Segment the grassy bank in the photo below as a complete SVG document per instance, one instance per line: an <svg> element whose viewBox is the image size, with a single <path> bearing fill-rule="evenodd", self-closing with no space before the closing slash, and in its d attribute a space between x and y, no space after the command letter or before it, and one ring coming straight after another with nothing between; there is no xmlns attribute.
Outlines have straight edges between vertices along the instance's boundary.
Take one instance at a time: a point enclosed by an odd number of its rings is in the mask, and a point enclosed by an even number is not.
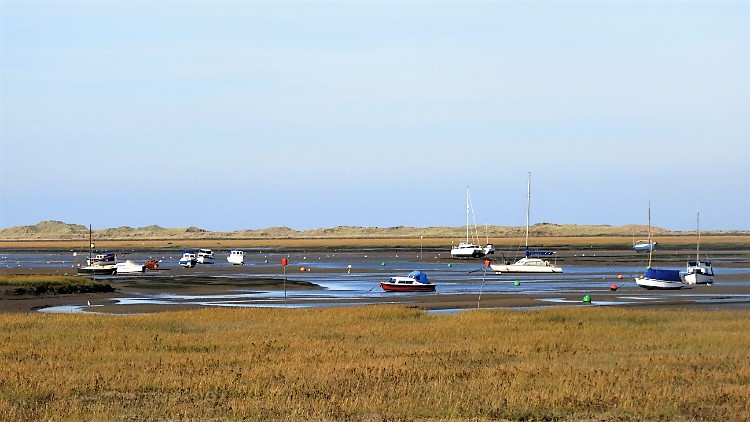
<svg viewBox="0 0 750 422"><path fill-rule="evenodd" d="M0 293L7 295L32 295L55 294L90 293L109 292L113 291L112 286L107 282L101 281L97 281L83 277L59 275L18 275L0 274Z"/></svg>
<svg viewBox="0 0 750 422"><path fill-rule="evenodd" d="M418 310L390 307L360 307L316 309L215 309L120 317L82 315L0 314L0 330L5 338L1 350L4 367L0 374L0 420L171 420L181 419L204 420L358 420L470 419L553 420L610 419L625 420L750 420L750 337L748 312L653 311L591 307L522 311L469 311L448 315L428 315Z"/></svg>

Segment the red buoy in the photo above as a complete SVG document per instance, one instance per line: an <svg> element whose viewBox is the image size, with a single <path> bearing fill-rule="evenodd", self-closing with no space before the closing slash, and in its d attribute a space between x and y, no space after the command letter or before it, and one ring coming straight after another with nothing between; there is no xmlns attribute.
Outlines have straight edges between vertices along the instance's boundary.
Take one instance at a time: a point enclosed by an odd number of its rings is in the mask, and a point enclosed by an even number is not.
<svg viewBox="0 0 750 422"><path fill-rule="evenodd" d="M618 288L619 287L615 284L612 284L610 287L611 291L616 291Z"/></svg>

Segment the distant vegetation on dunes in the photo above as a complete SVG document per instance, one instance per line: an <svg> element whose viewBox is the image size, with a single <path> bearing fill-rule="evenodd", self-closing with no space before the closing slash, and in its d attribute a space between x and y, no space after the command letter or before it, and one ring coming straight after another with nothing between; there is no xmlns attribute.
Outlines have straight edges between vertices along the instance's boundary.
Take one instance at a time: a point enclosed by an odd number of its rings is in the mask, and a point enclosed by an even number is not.
<svg viewBox="0 0 750 422"><path fill-rule="evenodd" d="M213 232L196 227L180 228L165 228L155 225L136 228L126 226L93 230L93 235L97 240L118 239L284 239L329 238L460 238L465 236L465 227L429 227L423 228L402 226L390 227L371 227L341 226L308 230L297 230L287 227L275 227L260 229L250 229L227 232ZM59 221L43 221L34 225L10 227L0 230L0 240L65 240L84 239L88 237L88 227L78 224L70 224ZM530 227L530 234L535 237L582 236L628 236L645 237L648 228L644 225L611 226L607 225L583 225L540 223ZM486 230L482 230L478 237L523 237L525 226L488 226ZM653 228L654 233L662 235L694 235L692 231L686 232L672 231L660 228ZM748 231L703 231L707 235L749 235Z"/></svg>

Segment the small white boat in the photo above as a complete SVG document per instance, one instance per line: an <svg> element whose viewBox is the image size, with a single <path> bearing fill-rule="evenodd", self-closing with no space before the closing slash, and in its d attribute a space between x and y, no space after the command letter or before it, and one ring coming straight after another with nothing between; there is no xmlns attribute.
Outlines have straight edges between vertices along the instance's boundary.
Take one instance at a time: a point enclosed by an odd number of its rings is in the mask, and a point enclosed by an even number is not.
<svg viewBox="0 0 750 422"><path fill-rule="evenodd" d="M460 259L463 258L481 258L489 254L493 254L495 250L494 246L488 242L485 248L479 245L471 242L475 237L478 242L478 235L474 235L470 236L469 214L470 215L474 216L468 186L466 192L466 205L467 209L466 218L466 240L451 248L451 257ZM474 222L474 229L476 234L476 222Z"/></svg>
<svg viewBox="0 0 750 422"><path fill-rule="evenodd" d="M499 274L506 273L561 273L563 272L562 268L555 265L555 264L543 259L526 256L512 264L508 263L504 264L493 264L490 266L492 270Z"/></svg>
<svg viewBox="0 0 750 422"><path fill-rule="evenodd" d="M131 260L127 260L124 262L120 262L115 265L116 269L116 274L121 274L140 273L145 272L146 266L142 264L137 264Z"/></svg>
<svg viewBox="0 0 750 422"><path fill-rule="evenodd" d="M492 254L495 250L493 245L489 244L484 248L479 245L467 242L460 242L459 244L451 249L451 256L454 258L480 258L485 256L488 254Z"/></svg>
<svg viewBox="0 0 750 422"><path fill-rule="evenodd" d="M87 266L94 265L107 265L116 263L116 258L114 253L106 252L101 254L97 254L87 259Z"/></svg>
<svg viewBox="0 0 750 422"><path fill-rule="evenodd" d="M648 240L638 240L633 242L633 249L637 252L649 252L653 250L656 246L657 242L651 242Z"/></svg>
<svg viewBox="0 0 750 422"><path fill-rule="evenodd" d="M77 273L87 275L110 275L116 273L116 264L92 264L94 265L82 266L77 267Z"/></svg>
<svg viewBox="0 0 750 422"><path fill-rule="evenodd" d="M698 212L697 223L697 235L698 237L696 251L696 260L688 260L686 271L682 276L683 282L687 284L713 284L714 280L714 275L711 262L700 258L700 237L699 214Z"/></svg>
<svg viewBox="0 0 750 422"><path fill-rule="evenodd" d="M531 192L530 185L530 172L528 176L527 189L526 222L525 245L525 256L514 263L506 262L503 264L491 264L490 267L496 274L509 273L544 273L548 274L557 273L562 273L563 269L548 261L540 258L533 257L533 255L549 256L554 254L554 252L546 251L531 251L529 248L529 231L530 209Z"/></svg>
<svg viewBox="0 0 750 422"><path fill-rule="evenodd" d="M243 265L244 263L244 258L245 254L244 251L238 250L231 250L227 258L228 262L234 265Z"/></svg>
<svg viewBox="0 0 750 422"><path fill-rule="evenodd" d="M202 264L212 264L214 261L215 257L213 251L210 249L199 249L197 255L197 263Z"/></svg>
<svg viewBox="0 0 750 422"><path fill-rule="evenodd" d="M197 263L197 259L194 251L190 250L185 250L180 260L179 261L179 265L186 268L190 268L194 267Z"/></svg>
<svg viewBox="0 0 750 422"><path fill-rule="evenodd" d="M682 288L684 285L679 270L663 269L659 269L651 268L653 250L649 250L647 270L646 274L635 278L636 284L640 287L650 290L674 290ZM650 201L649 203L648 220L649 236L648 243L651 244L651 224Z"/></svg>
<svg viewBox="0 0 750 422"><path fill-rule="evenodd" d="M637 285L646 289L653 290L653 289L662 290L674 290L682 288L684 284L681 279L679 270L660 269L648 268L646 274L638 277L635 280Z"/></svg>
<svg viewBox="0 0 750 422"><path fill-rule="evenodd" d="M682 276L684 283L689 284L714 284L714 275L710 261L702 260L688 260L686 271Z"/></svg>

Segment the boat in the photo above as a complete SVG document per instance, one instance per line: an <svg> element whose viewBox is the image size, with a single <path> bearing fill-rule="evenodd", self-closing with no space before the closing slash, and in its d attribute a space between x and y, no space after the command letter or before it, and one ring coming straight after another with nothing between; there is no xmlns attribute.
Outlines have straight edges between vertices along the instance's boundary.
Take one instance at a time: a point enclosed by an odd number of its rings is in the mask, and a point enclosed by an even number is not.
<svg viewBox="0 0 750 422"><path fill-rule="evenodd" d="M533 251L529 249L529 229L531 193L530 184L531 176L529 172L527 186L526 226L525 239L525 256L511 264L509 260L503 263L493 263L489 266L496 274L509 273L543 273L547 274L562 273L563 269L551 262L534 256L549 256L554 255L554 252L546 251Z"/></svg>
<svg viewBox="0 0 750 422"><path fill-rule="evenodd" d="M713 284L714 280L714 275L710 260L700 259L700 235L699 214L698 212L697 221L697 238L698 236L696 251L696 260L688 260L687 264L686 271L682 276L682 281L687 284Z"/></svg>
<svg viewBox="0 0 750 422"><path fill-rule="evenodd" d="M110 275L115 273L116 269L116 262L115 255L111 253L102 254L92 257L94 246L92 234L91 224L89 230L89 255L86 261L87 265L83 266L79 264L77 268L77 273L85 275ZM96 257L99 257L98 261Z"/></svg>
<svg viewBox="0 0 750 422"><path fill-rule="evenodd" d="M633 242L633 249L637 252L648 252L653 250L656 246L657 242L649 242L649 240L638 240Z"/></svg>
<svg viewBox="0 0 750 422"><path fill-rule="evenodd" d="M387 292L430 292L435 291L435 284L429 282L427 275L419 271L413 271L406 276L395 276L386 281L379 283L382 289Z"/></svg>
<svg viewBox="0 0 750 422"><path fill-rule="evenodd" d="M123 274L140 273L145 272L146 266L142 264L137 264L131 260L125 260L127 261L115 264L116 270L116 274Z"/></svg>
<svg viewBox="0 0 750 422"><path fill-rule="evenodd" d="M475 234L470 241L470 234L469 215L474 216L469 193L469 187L466 188L466 205L467 209L466 216L466 240L461 242L456 246L452 247L451 252L451 258L481 258L489 254L493 254L495 250L494 246L488 242L484 248L477 243L473 243L472 241L475 236L478 241L478 235L476 235L476 223L474 223Z"/></svg>
<svg viewBox="0 0 750 422"><path fill-rule="evenodd" d="M214 261L214 254L212 250L210 249L199 249L197 255L197 263L202 264L212 264Z"/></svg>
<svg viewBox="0 0 750 422"><path fill-rule="evenodd" d="M640 287L650 290L674 290L682 288L684 285L679 270L663 269L651 268L653 249L648 251L648 262L646 274L635 278L636 284ZM650 204L649 202L648 223L648 243L651 243L652 236L651 233L651 219Z"/></svg>
<svg viewBox="0 0 750 422"><path fill-rule="evenodd" d="M186 268L190 268L194 267L197 263L197 259L194 251L190 250L185 250L180 260L179 261L179 265Z"/></svg>
<svg viewBox="0 0 750 422"><path fill-rule="evenodd" d="M155 259L149 259L144 265L146 269L153 270L157 270L159 266L159 261L158 261Z"/></svg>
<svg viewBox="0 0 750 422"><path fill-rule="evenodd" d="M98 264L102 265L111 264L116 264L116 259L115 254L110 252L106 252L101 254L97 254L87 259L87 265L93 265Z"/></svg>
<svg viewBox="0 0 750 422"><path fill-rule="evenodd" d="M243 265L244 263L244 258L245 254L244 251L238 250L231 250L227 258L228 262L234 265Z"/></svg>

